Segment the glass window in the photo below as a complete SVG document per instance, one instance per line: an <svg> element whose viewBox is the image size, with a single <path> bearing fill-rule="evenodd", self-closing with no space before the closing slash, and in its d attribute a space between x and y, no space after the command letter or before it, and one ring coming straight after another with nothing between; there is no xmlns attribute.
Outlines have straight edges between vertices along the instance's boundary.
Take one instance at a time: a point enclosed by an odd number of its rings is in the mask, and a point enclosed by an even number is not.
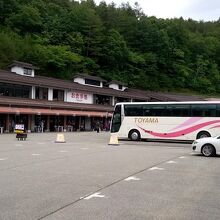
<svg viewBox="0 0 220 220"><path fill-rule="evenodd" d="M216 116L219 117L220 117L220 104L217 104L216 107Z"/></svg>
<svg viewBox="0 0 220 220"><path fill-rule="evenodd" d="M193 104L192 107L192 116L197 117L215 117L216 115L216 105L212 104L209 105L205 104Z"/></svg>
<svg viewBox="0 0 220 220"><path fill-rule="evenodd" d="M24 68L24 75L32 75L32 69L28 68Z"/></svg>
<svg viewBox="0 0 220 220"><path fill-rule="evenodd" d="M143 108L143 112L144 116L165 116L166 107L165 105L161 105L157 104L159 105L144 105Z"/></svg>
<svg viewBox="0 0 220 220"><path fill-rule="evenodd" d="M23 88L23 92L22 97L25 98L31 98L31 96L30 89L26 88Z"/></svg>
<svg viewBox="0 0 220 220"><path fill-rule="evenodd" d="M3 96L18 97L25 98L29 98L31 93L31 88L30 86L26 86L18 85L7 83L0 83L0 95Z"/></svg>
<svg viewBox="0 0 220 220"><path fill-rule="evenodd" d="M122 85L118 85L119 89L122 90Z"/></svg>
<svg viewBox="0 0 220 220"><path fill-rule="evenodd" d="M203 113L203 106L201 105L192 105L192 116L196 117L200 116L204 116Z"/></svg>
<svg viewBox="0 0 220 220"><path fill-rule="evenodd" d="M100 81L89 79L85 79L85 84L97 86L100 86Z"/></svg>
<svg viewBox="0 0 220 220"><path fill-rule="evenodd" d="M182 105L176 104L178 105L167 105L166 114L166 116L184 117L189 117L190 115L190 105Z"/></svg>
<svg viewBox="0 0 220 220"><path fill-rule="evenodd" d="M4 87L1 86L1 83L0 86L0 96L3 96L4 94Z"/></svg>
<svg viewBox="0 0 220 220"><path fill-rule="evenodd" d="M143 108L143 116L152 116L152 105L144 105Z"/></svg>
<svg viewBox="0 0 220 220"><path fill-rule="evenodd" d="M111 105L112 101L111 97L110 96L98 95L94 95L94 103L97 104L107 105Z"/></svg>
<svg viewBox="0 0 220 220"><path fill-rule="evenodd" d="M126 98L119 97L115 97L115 103L122 102L130 102L130 99Z"/></svg>
<svg viewBox="0 0 220 220"><path fill-rule="evenodd" d="M17 87L16 89L15 87L15 97L22 97L22 88Z"/></svg>
<svg viewBox="0 0 220 220"><path fill-rule="evenodd" d="M64 92L65 91L61 90L54 89L53 92L53 100L62 101L64 101Z"/></svg>
<svg viewBox="0 0 220 220"><path fill-rule="evenodd" d="M208 117L216 117L216 105L212 104L210 105L205 105L205 116Z"/></svg>
<svg viewBox="0 0 220 220"><path fill-rule="evenodd" d="M133 105L126 105L124 106L125 116L143 116L143 105L135 105L131 104Z"/></svg>
<svg viewBox="0 0 220 220"><path fill-rule="evenodd" d="M48 88L38 87L36 87L36 91L35 98L38 99L42 99L47 100L48 98Z"/></svg>

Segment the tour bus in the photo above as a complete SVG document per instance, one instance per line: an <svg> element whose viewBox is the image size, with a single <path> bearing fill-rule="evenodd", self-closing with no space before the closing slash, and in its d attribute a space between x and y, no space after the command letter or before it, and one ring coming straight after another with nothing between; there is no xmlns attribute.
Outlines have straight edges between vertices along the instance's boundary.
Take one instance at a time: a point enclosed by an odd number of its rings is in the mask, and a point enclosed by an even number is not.
<svg viewBox="0 0 220 220"><path fill-rule="evenodd" d="M220 101L204 101L198 102L136 102L116 103L111 125L111 133L117 134L118 138L120 139L128 138L134 141L142 139L156 139L185 140L190 141L206 137L220 135Z"/></svg>

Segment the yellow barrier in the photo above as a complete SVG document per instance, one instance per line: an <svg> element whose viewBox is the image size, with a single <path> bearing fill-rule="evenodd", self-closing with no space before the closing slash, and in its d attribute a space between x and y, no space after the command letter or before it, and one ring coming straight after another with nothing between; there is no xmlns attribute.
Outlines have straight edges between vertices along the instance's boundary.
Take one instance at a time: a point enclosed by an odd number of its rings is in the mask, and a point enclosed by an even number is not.
<svg viewBox="0 0 220 220"><path fill-rule="evenodd" d="M114 134L111 134L109 144L107 145L119 145L118 138L118 136Z"/></svg>
<svg viewBox="0 0 220 220"><path fill-rule="evenodd" d="M56 143L65 143L66 142L65 139L64 134L60 133L61 134L57 134L57 138L55 142Z"/></svg>

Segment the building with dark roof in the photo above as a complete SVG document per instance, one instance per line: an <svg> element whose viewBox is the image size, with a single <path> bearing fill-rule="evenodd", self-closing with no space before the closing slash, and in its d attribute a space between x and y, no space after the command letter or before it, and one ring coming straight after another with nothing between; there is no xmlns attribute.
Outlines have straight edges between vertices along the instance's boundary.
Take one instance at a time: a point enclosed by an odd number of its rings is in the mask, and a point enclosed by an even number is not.
<svg viewBox="0 0 220 220"><path fill-rule="evenodd" d="M14 61L10 67L11 71L0 70L0 126L4 132L8 132L13 131L15 124L21 123L24 124L27 131L58 131L89 130L93 129L94 125L97 121L101 122L102 128L109 129L109 123L114 107L117 102L143 101L185 101L190 100L194 101L203 99L196 97L152 92L128 88L126 84L116 81L112 81L108 83L100 77L83 74L78 74L74 76L73 80L64 80L36 75L35 72L38 68L28 63Z"/></svg>

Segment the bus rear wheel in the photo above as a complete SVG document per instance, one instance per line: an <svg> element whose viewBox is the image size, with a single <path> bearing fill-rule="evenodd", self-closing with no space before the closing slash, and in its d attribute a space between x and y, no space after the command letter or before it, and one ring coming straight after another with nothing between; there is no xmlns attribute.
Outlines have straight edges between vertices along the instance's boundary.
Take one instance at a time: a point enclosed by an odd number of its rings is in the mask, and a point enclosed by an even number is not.
<svg viewBox="0 0 220 220"><path fill-rule="evenodd" d="M202 131L198 133L196 139L206 138L207 137L211 137L210 133L206 131Z"/></svg>
<svg viewBox="0 0 220 220"><path fill-rule="evenodd" d="M138 130L134 129L130 131L128 135L129 139L133 141L139 141L141 138L140 132Z"/></svg>

